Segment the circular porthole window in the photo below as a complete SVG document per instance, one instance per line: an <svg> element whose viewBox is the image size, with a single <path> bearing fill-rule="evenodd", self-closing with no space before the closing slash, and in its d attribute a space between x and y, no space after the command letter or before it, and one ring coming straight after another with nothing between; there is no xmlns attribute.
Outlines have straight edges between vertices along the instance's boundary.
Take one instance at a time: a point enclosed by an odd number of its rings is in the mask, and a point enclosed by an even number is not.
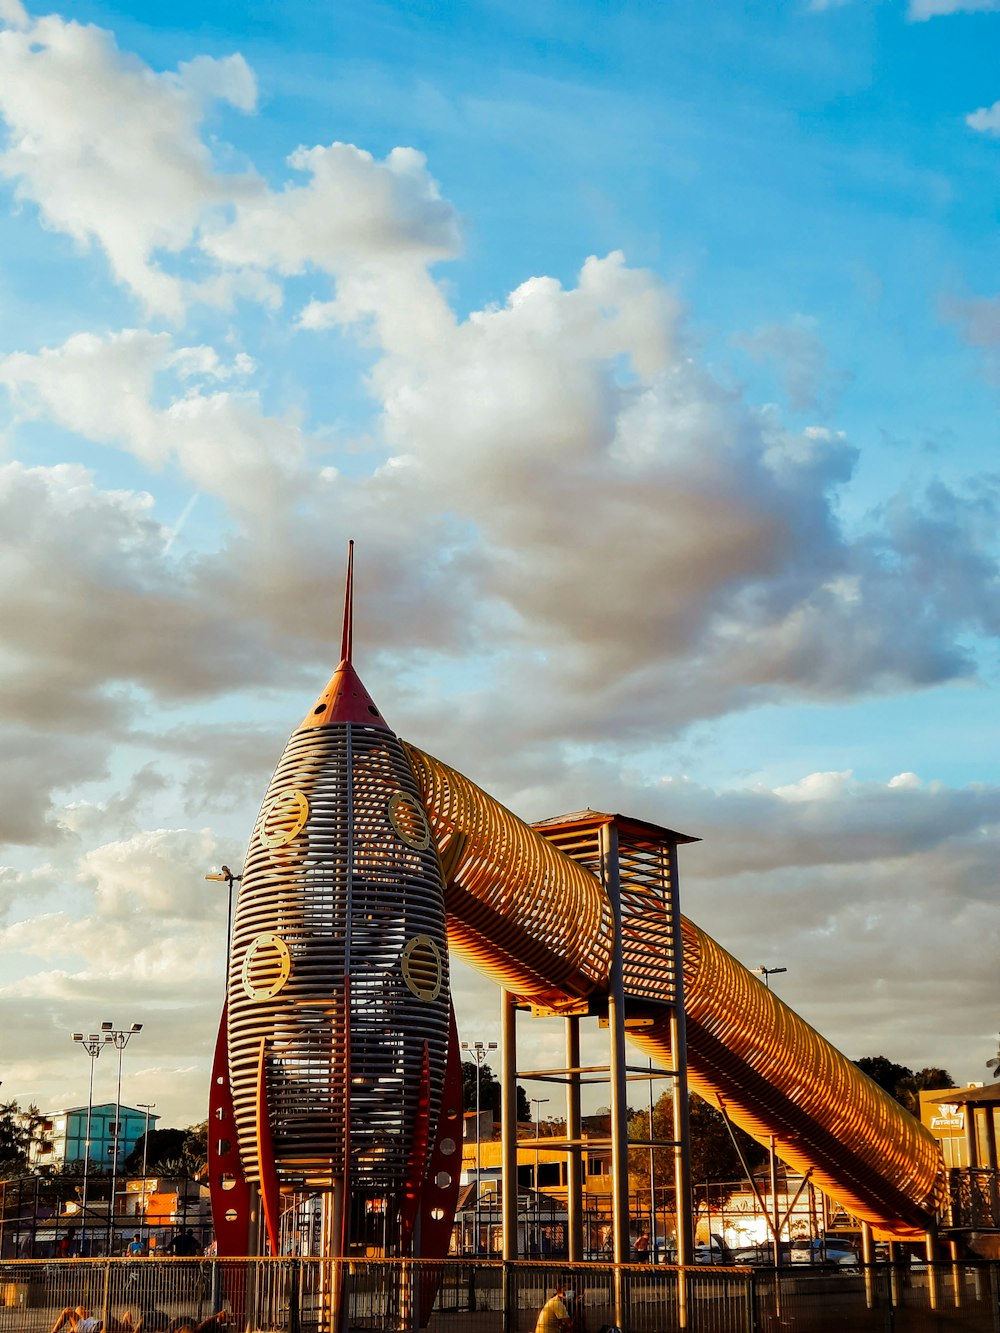
<svg viewBox="0 0 1000 1333"><path fill-rule="evenodd" d="M260 842L267 848L278 848L291 842L301 831L307 822L310 812L308 799L301 790L294 789L279 793L269 800L261 813L259 833Z"/></svg>
<svg viewBox="0 0 1000 1333"><path fill-rule="evenodd" d="M413 796L401 791L397 791L389 798L388 815L393 828L402 841L415 850L422 851L429 847L431 839L430 829L423 808Z"/></svg>
<svg viewBox="0 0 1000 1333"><path fill-rule="evenodd" d="M244 957L241 975L243 989L249 999L256 1001L269 999L278 994L288 979L291 969L291 957L288 947L280 937L272 933L262 933L253 940Z"/></svg>
<svg viewBox="0 0 1000 1333"><path fill-rule="evenodd" d="M401 954L401 965L403 978L410 991L421 1000L430 1001L436 1000L441 992L443 981L443 970L441 953L435 942L427 935L417 935L407 942Z"/></svg>

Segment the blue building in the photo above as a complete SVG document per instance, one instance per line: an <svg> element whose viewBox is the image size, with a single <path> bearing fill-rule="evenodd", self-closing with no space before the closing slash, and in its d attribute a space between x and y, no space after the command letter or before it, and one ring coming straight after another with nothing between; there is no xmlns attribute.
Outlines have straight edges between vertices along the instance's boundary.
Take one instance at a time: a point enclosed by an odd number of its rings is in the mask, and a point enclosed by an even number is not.
<svg viewBox="0 0 1000 1333"><path fill-rule="evenodd" d="M103 1103L90 1108L90 1170L111 1169L117 1141L117 1165L120 1170L126 1158L147 1129L153 1130L159 1117L144 1110L123 1105L117 1108L114 1103ZM32 1164L36 1166L54 1165L59 1167L77 1162L83 1164L86 1154L88 1107L84 1106L48 1113L40 1127L39 1138L31 1153ZM120 1123L120 1133L116 1133L116 1109Z"/></svg>

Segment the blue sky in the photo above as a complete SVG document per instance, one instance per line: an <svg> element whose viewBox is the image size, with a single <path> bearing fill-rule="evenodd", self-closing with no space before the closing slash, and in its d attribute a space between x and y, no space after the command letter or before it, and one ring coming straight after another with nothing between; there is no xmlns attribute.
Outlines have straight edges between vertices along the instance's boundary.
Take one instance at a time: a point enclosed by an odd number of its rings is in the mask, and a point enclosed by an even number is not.
<svg viewBox="0 0 1000 1333"><path fill-rule="evenodd" d="M53 1107L80 1101L82 1082L65 1034L110 1018L146 1024L128 1059L131 1100L155 1100L169 1124L201 1119L221 986L225 905L205 892L205 870L238 862L282 743L335 664L344 546L358 539L358 668L394 727L532 819L585 805L620 809L703 837L682 859L686 911L748 965L784 965L783 995L847 1054L946 1067L961 1081L985 1077L997 1030L997 552L1000 325L996 212L1000 137L1000 3L932 0L750 6L727 3L245 5L79 4L55 14L0 0L0 525L1 698L0 985L5 1093ZM462 968L456 995L463 1038L496 1037L496 996ZM549 1040L540 1027L524 1034L530 1060Z"/></svg>

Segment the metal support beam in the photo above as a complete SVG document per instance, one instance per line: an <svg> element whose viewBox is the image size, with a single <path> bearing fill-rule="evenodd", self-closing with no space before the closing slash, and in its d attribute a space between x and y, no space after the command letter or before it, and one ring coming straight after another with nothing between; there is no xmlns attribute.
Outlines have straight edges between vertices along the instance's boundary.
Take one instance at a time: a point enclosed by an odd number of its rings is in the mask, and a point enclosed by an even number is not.
<svg viewBox="0 0 1000 1333"><path fill-rule="evenodd" d="M870 1223L862 1221L861 1226L862 1260L864 1274L866 1305L869 1310L875 1308L877 1301L877 1297L875 1281L875 1249L872 1228Z"/></svg>
<svg viewBox="0 0 1000 1333"><path fill-rule="evenodd" d="M693 1189L690 1150L690 1129L685 996L683 968L683 946L676 847L670 851L670 879L673 886L671 920L671 946L674 963L674 982L675 1000L670 1023L671 1054L674 1071L673 1119L677 1260L682 1272L684 1267L694 1262L694 1222ZM681 1327L684 1327L684 1291L681 1284Z"/></svg>
<svg viewBox="0 0 1000 1333"><path fill-rule="evenodd" d="M517 1049L516 1026L516 1002L509 991L501 989L501 1095L502 1135L501 1139L502 1171L501 1191L503 1238L503 1260L509 1261L518 1259L518 1208L516 1092L516 1063Z"/></svg>
<svg viewBox="0 0 1000 1333"><path fill-rule="evenodd" d="M604 882L612 910L614 938L608 1002L613 1194L612 1203L614 1275L614 1324L623 1326L624 1305L621 1267L630 1258L630 1236L629 1227L626 1048L621 905L617 829L611 824L604 824L600 831L600 848Z"/></svg>
<svg viewBox="0 0 1000 1333"><path fill-rule="evenodd" d="M568 1257L571 1262L580 1262L583 1258L583 1182L581 1176L582 1154L579 1148L569 1147L567 1158L567 1195ZM582 1128L580 1079L578 1075L571 1075L567 1085L566 1106L567 1141L580 1140ZM574 1070L580 1065L580 1024L578 1016L565 1019L565 1049L567 1069Z"/></svg>

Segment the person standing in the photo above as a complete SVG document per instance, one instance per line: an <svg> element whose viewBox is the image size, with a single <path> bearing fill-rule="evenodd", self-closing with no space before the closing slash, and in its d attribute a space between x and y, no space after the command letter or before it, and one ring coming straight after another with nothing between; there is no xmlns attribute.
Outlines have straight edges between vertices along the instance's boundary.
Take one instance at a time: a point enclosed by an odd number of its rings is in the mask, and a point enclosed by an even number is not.
<svg viewBox="0 0 1000 1333"><path fill-rule="evenodd" d="M635 1262L644 1262L649 1260L650 1239L648 1233L644 1231L637 1236L633 1246L633 1251Z"/></svg>
<svg viewBox="0 0 1000 1333"><path fill-rule="evenodd" d="M564 1300L565 1292L565 1284L560 1284L555 1287L553 1294L543 1306L536 1322L534 1333L569 1333L572 1323Z"/></svg>
<svg viewBox="0 0 1000 1333"><path fill-rule="evenodd" d="M191 1257L201 1255L202 1251L193 1234L192 1230L189 1226L184 1232L175 1236L170 1245L170 1250L173 1255L180 1257Z"/></svg>

